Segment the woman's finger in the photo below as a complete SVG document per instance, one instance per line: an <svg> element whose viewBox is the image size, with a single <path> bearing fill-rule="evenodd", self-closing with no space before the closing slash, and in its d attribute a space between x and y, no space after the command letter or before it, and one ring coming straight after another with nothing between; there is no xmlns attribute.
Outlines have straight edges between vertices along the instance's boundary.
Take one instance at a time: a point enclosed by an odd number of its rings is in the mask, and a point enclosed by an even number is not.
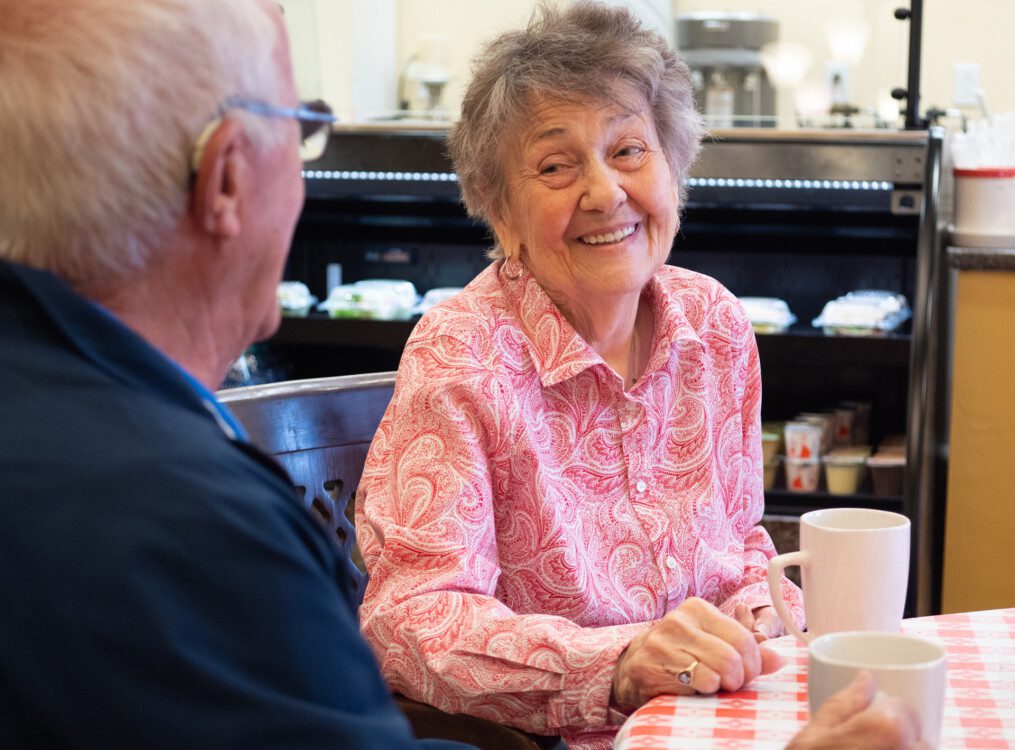
<svg viewBox="0 0 1015 750"><path fill-rule="evenodd" d="M718 692L722 687L722 676L707 664L699 660L691 672L690 681L687 686L693 689L695 692L703 694L713 694Z"/></svg>
<svg viewBox="0 0 1015 750"><path fill-rule="evenodd" d="M750 632L738 622L724 615L716 608L704 602L699 604L688 599L687 607L682 606L672 613L676 622L674 635L681 648L695 654L699 660L719 675L721 688L728 690L737 690L752 680L760 673L762 666L760 651Z"/></svg>
<svg viewBox="0 0 1015 750"><path fill-rule="evenodd" d="M768 606L756 609L753 614L754 620L753 631L757 634L764 636L764 638L775 638L781 636L784 632L782 623L774 607Z"/></svg>
<svg viewBox="0 0 1015 750"><path fill-rule="evenodd" d="M736 603L734 610L734 619L745 628L750 631L754 629L755 623L755 617L744 603Z"/></svg>

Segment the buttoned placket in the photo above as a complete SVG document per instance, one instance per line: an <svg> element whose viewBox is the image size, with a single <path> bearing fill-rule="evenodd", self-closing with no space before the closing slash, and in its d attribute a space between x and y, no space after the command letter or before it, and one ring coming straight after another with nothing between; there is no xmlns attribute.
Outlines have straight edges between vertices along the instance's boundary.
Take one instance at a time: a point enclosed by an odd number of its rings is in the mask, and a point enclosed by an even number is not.
<svg viewBox="0 0 1015 750"><path fill-rule="evenodd" d="M679 563L673 556L660 554L666 549L659 546L667 540L668 534L657 540L648 532L649 526L641 517L641 510L652 502L652 476L646 474L653 462L645 449L645 407L637 397L628 392L623 392L621 396L624 402L618 409L621 432L621 444L628 473L628 491L632 512L639 521L645 535L645 541L653 558L657 561L656 570L658 584L655 586L656 616L660 617L666 612L670 598L670 579L674 573L678 573Z"/></svg>

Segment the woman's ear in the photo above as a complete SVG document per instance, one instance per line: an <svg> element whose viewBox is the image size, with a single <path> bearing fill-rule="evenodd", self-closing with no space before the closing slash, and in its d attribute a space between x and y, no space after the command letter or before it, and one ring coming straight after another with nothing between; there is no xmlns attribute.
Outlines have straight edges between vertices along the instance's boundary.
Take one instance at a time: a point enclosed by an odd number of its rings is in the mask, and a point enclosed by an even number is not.
<svg viewBox="0 0 1015 750"><path fill-rule="evenodd" d="M243 148L243 129L236 119L224 118L207 139L197 169L191 196L191 213L195 227L219 240L233 239L240 234L242 227L240 212L247 166Z"/></svg>
<svg viewBox="0 0 1015 750"><path fill-rule="evenodd" d="M500 205L495 209L495 213L490 218L490 224L495 236L498 245L509 255L520 253L520 240L506 205Z"/></svg>

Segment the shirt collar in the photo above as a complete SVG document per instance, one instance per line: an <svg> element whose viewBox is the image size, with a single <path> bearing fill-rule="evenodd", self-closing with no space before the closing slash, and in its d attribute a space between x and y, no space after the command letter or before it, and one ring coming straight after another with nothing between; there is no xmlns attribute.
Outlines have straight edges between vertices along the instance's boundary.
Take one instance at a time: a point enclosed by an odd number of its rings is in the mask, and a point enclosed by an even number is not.
<svg viewBox="0 0 1015 750"><path fill-rule="evenodd" d="M227 407L218 400L214 394L192 375L177 363L166 358L176 368L181 376L191 387L195 393L201 400L203 406L211 415L222 430L230 440L247 443L249 439L245 429Z"/></svg>
<svg viewBox="0 0 1015 750"><path fill-rule="evenodd" d="M507 300L521 326L530 355L544 387L549 387L573 377L584 370L597 365L607 366L605 362L571 325L529 271L525 269L519 279L510 279L503 272L503 261L494 268ZM690 273L671 266L664 266L648 283L642 293L650 304L654 317L654 332L652 348L646 374L665 365L675 344L683 342L703 347L701 339L689 320L681 297L670 290L669 278L680 272Z"/></svg>

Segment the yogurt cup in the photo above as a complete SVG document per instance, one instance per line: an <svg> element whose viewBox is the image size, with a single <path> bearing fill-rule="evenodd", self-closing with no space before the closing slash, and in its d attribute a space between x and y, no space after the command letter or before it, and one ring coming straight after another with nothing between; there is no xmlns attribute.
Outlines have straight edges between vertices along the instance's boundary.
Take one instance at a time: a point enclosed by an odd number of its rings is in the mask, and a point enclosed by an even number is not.
<svg viewBox="0 0 1015 750"><path fill-rule="evenodd" d="M801 413L797 418L798 420L820 425L823 429L820 452L823 454L832 448L835 440L836 428L836 414L833 412L822 412L820 413Z"/></svg>
<svg viewBox="0 0 1015 750"><path fill-rule="evenodd" d="M840 407L835 410L835 428L834 445L839 446L853 444L854 440L853 435L856 415L856 411L852 408L846 407Z"/></svg>
<svg viewBox="0 0 1015 750"><path fill-rule="evenodd" d="M784 435L785 421L764 421L762 424L762 433L775 433L778 438L778 443L776 455L781 455L785 454L785 444Z"/></svg>
<svg viewBox="0 0 1015 750"><path fill-rule="evenodd" d="M781 440L779 434L775 432L763 432L761 436L763 459L766 466L778 455Z"/></svg>
<svg viewBox="0 0 1015 750"><path fill-rule="evenodd" d="M787 457L792 459L817 460L822 451L824 435L824 425L802 421L794 421L786 423L784 430Z"/></svg>
<svg viewBox="0 0 1015 750"><path fill-rule="evenodd" d="M843 401L838 404L840 408L852 409L854 411L853 436L853 442L857 444L866 444L869 440L871 410L872 412L872 405L870 401Z"/></svg>
<svg viewBox="0 0 1015 750"><path fill-rule="evenodd" d="M903 495L906 458L901 454L880 452L866 459L867 465L871 472L874 495L888 497L897 497Z"/></svg>
<svg viewBox="0 0 1015 750"><path fill-rule="evenodd" d="M854 455L836 455L828 454L823 459L828 494L839 495L845 495L856 494L861 482L867 457Z"/></svg>
<svg viewBox="0 0 1015 750"><path fill-rule="evenodd" d="M821 463L819 459L799 459L789 457L785 458L787 489L792 492L815 492L818 487Z"/></svg>
<svg viewBox="0 0 1015 750"><path fill-rule="evenodd" d="M778 477L778 473L781 462L780 458L776 457L769 461L765 462L764 467L764 489L768 491L773 489L776 483Z"/></svg>

